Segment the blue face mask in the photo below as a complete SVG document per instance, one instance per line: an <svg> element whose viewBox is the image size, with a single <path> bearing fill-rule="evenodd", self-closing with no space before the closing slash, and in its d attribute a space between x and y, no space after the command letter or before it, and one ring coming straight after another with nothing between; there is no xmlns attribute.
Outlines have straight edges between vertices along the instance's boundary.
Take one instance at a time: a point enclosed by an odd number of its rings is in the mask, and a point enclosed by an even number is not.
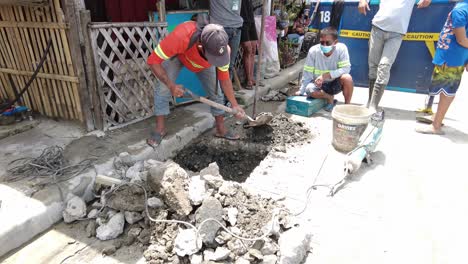
<svg viewBox="0 0 468 264"><path fill-rule="evenodd" d="M333 47L334 46L328 46L320 45L320 48L323 53L326 54L332 51Z"/></svg>

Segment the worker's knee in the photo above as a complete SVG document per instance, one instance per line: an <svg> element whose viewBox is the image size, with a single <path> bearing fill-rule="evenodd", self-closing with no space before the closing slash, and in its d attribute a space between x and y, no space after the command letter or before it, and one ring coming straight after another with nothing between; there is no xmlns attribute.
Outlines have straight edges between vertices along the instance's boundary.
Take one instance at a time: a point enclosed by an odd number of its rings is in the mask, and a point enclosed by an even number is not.
<svg viewBox="0 0 468 264"><path fill-rule="evenodd" d="M353 80L351 75L349 74L344 74L340 77L340 81L343 87L348 86L353 86Z"/></svg>

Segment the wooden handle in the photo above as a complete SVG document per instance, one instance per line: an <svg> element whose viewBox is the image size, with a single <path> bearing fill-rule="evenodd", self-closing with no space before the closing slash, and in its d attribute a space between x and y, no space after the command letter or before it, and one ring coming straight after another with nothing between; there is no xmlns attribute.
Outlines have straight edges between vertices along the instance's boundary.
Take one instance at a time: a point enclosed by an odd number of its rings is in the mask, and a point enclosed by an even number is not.
<svg viewBox="0 0 468 264"><path fill-rule="evenodd" d="M237 111L232 109L232 108L226 106L212 101L208 99L203 97L199 97L198 100L202 103L206 104L215 108L226 111L227 112L235 115L236 113L237 115Z"/></svg>

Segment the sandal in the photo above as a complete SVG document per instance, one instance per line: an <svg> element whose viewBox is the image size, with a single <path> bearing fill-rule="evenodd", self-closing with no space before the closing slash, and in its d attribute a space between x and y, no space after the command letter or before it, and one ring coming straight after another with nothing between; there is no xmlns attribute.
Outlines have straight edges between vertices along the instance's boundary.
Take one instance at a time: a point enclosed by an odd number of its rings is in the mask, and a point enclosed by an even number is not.
<svg viewBox="0 0 468 264"><path fill-rule="evenodd" d="M324 108L325 111L330 112L332 111L334 107L337 103L337 102L336 98L334 101L333 99L333 103L327 103Z"/></svg>
<svg viewBox="0 0 468 264"><path fill-rule="evenodd" d="M433 116L418 116L417 115L416 120L419 122L427 124L432 124L433 122ZM440 124L443 126L444 126L444 123Z"/></svg>
<svg viewBox="0 0 468 264"><path fill-rule="evenodd" d="M229 140L239 140L240 138L240 136L235 134L231 131L226 132L224 135L215 134L215 137L220 138L221 138Z"/></svg>
<svg viewBox="0 0 468 264"><path fill-rule="evenodd" d="M162 134L158 132L154 131L153 130L150 134L150 138L147 139L146 142L148 145L154 148L155 148L161 144L163 138L165 137L166 133Z"/></svg>
<svg viewBox="0 0 468 264"><path fill-rule="evenodd" d="M434 130L433 126L432 125L429 125L425 126L417 127L415 130L416 132L424 134L440 135L444 135L444 133L443 131L439 129L440 130Z"/></svg>
<svg viewBox="0 0 468 264"><path fill-rule="evenodd" d="M245 88L247 90L253 90L254 86L253 88L253 85L246 85Z"/></svg>

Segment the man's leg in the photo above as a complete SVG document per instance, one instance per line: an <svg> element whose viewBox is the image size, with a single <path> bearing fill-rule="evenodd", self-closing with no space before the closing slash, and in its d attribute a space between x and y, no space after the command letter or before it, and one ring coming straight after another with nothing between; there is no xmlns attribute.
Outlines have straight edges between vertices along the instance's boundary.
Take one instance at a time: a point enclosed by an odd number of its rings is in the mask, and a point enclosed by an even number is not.
<svg viewBox="0 0 468 264"><path fill-rule="evenodd" d="M216 80L215 71L215 67L211 67L209 68L197 73L197 76L202 84L203 88L208 93L208 98L220 104L224 105L225 100L224 98L224 94L221 89L218 83L220 83ZM211 112L215 118L216 132L216 136L222 137L226 136L228 132L224 125L224 111L213 107L211 107ZM239 137L237 136L231 139L236 139ZM234 137L232 135L229 137Z"/></svg>
<svg viewBox="0 0 468 264"><path fill-rule="evenodd" d="M345 101L345 104L349 104L351 102L352 94L353 96L354 85L353 80L350 74L343 74L340 78L339 80Z"/></svg>
<svg viewBox="0 0 468 264"><path fill-rule="evenodd" d="M254 82L253 69L254 71L254 58L256 43L253 41L247 41L242 43L243 51L243 59L245 71L246 79L246 89L252 89Z"/></svg>
<svg viewBox="0 0 468 264"><path fill-rule="evenodd" d="M371 31L371 35L369 41L369 54L368 58L369 72L369 93L368 98L367 107L369 107L370 102L375 82L377 75L377 70L382 54L384 46L384 32L378 28L373 26Z"/></svg>
<svg viewBox="0 0 468 264"><path fill-rule="evenodd" d="M435 113L434 119L432 124L434 131L440 131L441 129L443 120L449 108L455 97L456 96L448 96L441 92L439 101L440 100L438 105L436 115Z"/></svg>
<svg viewBox="0 0 468 264"><path fill-rule="evenodd" d="M162 137L166 134L165 121L165 116L170 113L169 104L171 100L171 94L170 90L166 86L166 85L158 81L154 90L154 113L156 117L156 125L155 130L156 134ZM178 59L174 57L166 61L162 64L167 73L168 77L172 80L175 81L183 65ZM157 139L152 138L148 139L148 144L153 145L160 142L155 142Z"/></svg>
<svg viewBox="0 0 468 264"><path fill-rule="evenodd" d="M326 90L322 89L326 87L318 88L316 87L314 83L311 83L306 86L306 91L308 96L313 98L320 99L326 99L328 104L333 104L334 97L333 95L326 92L324 91Z"/></svg>
<svg viewBox="0 0 468 264"><path fill-rule="evenodd" d="M386 35L384 47L377 71L377 78L375 82L370 104L369 107L372 110L377 111L378 106L383 95L385 89L389 81L390 77L390 71L393 64L395 60L402 42L403 35L397 33L387 32Z"/></svg>
<svg viewBox="0 0 468 264"><path fill-rule="evenodd" d="M235 65L235 61L237 56L241 38L241 29L239 28L225 28L227 35L228 33L229 41L229 47L231 48L230 61L230 65L229 72L231 77L233 76L233 72Z"/></svg>

